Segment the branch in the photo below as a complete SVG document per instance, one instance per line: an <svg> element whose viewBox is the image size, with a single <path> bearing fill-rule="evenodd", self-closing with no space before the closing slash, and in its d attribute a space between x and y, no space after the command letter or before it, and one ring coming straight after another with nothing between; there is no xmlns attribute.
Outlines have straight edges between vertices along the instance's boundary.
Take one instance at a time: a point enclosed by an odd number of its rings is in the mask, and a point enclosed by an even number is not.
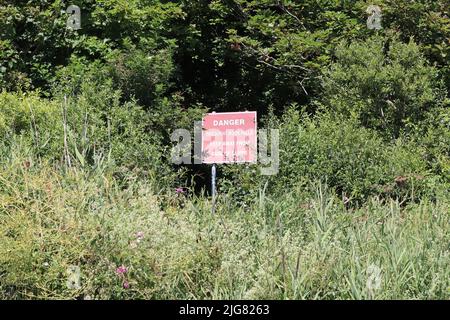
<svg viewBox="0 0 450 320"><path fill-rule="evenodd" d="M286 8L283 3L282 0L277 0L278 5L280 9L281 9L286 13L297 21L301 26L305 31L306 29L306 28L300 19L300 18L295 15Z"/></svg>
<svg viewBox="0 0 450 320"><path fill-rule="evenodd" d="M305 67L298 65L293 64L285 65L275 65L276 59L270 56L260 52L252 47L246 45L242 43L241 42L242 47L247 50L252 52L253 54L258 56L257 61L273 69L280 71L292 71L292 69L300 69L307 72L311 72L311 70ZM268 60L272 62L273 63L269 63Z"/></svg>

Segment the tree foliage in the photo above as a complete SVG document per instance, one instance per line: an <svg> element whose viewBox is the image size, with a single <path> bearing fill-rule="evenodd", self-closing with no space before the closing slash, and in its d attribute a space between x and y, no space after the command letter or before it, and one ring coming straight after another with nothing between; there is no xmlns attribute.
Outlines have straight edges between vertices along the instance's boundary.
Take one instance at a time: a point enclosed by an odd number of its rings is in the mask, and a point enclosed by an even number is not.
<svg viewBox="0 0 450 320"><path fill-rule="evenodd" d="M338 1L236 0L194 1L124 0L81 0L71 3L59 0L25 1L1 0L0 5L0 85L7 88L30 87L48 89L57 68L69 64L71 55L105 61L112 50L127 51L134 45L137 56L174 47L174 57L166 57L165 61L174 65L178 72L174 77L176 90L182 92L189 104L201 103L212 109L221 110L244 108L256 108L264 112L272 105L281 111L290 102L307 103L321 92L318 77L334 56L334 48L342 41L364 40L374 32L365 27L368 3L364 1ZM395 32L407 43L412 38L431 63L439 66L440 76L448 81L449 65L448 61L450 25L448 17L448 4L447 0L431 1L426 0L402 1L379 0L383 12L383 29L380 34ZM81 7L81 30L74 31L66 28L68 14L64 11L70 3ZM131 94L140 89L128 88Z"/></svg>

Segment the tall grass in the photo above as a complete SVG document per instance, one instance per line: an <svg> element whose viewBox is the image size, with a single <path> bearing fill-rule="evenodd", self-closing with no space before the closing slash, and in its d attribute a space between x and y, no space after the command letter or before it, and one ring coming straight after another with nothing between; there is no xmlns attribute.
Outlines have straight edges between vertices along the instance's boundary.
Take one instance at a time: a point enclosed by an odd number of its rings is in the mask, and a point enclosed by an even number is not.
<svg viewBox="0 0 450 320"><path fill-rule="evenodd" d="M359 209L348 209L325 185L318 183L310 190L291 189L282 197L273 199L262 190L257 198L246 206L233 204L233 199L225 194L219 196L216 215L211 215L211 203L208 198L188 193L178 194L169 189L158 192L155 181L139 179L131 172L118 181L108 164L100 161L92 168L64 170L47 162L33 162L33 156L18 143L17 147L2 152L0 167L0 299L167 299L404 299L448 299L450 295L450 255L449 200L444 198L432 202L425 200L405 206L395 201L383 201L373 198ZM67 284L71 267L80 267L80 287L70 288ZM117 272L122 265L127 272Z"/></svg>

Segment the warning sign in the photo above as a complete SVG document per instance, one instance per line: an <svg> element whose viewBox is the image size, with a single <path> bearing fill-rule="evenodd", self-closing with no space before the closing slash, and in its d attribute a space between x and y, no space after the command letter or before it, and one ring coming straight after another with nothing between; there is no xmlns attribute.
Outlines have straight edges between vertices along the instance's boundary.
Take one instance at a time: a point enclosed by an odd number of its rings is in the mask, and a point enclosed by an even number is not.
<svg viewBox="0 0 450 320"><path fill-rule="evenodd" d="M206 164L241 163L256 163L257 159L257 112L236 112L234 113L212 113L208 114L203 118L202 137L202 162Z"/></svg>

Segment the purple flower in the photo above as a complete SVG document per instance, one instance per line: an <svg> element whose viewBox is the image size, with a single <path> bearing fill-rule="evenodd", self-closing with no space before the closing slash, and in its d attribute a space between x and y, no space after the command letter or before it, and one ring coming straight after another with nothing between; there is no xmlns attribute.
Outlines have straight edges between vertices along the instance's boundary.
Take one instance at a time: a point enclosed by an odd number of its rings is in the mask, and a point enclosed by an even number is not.
<svg viewBox="0 0 450 320"><path fill-rule="evenodd" d="M183 188L181 187L177 187L179 188L175 188L177 189L175 190L177 194L184 194L185 192Z"/></svg>
<svg viewBox="0 0 450 320"><path fill-rule="evenodd" d="M123 284L123 288L125 289L129 289L130 285L128 281L125 281Z"/></svg>
<svg viewBox="0 0 450 320"><path fill-rule="evenodd" d="M128 272L128 269L124 266L123 265L121 266L116 269L116 273L119 275L122 275Z"/></svg>

